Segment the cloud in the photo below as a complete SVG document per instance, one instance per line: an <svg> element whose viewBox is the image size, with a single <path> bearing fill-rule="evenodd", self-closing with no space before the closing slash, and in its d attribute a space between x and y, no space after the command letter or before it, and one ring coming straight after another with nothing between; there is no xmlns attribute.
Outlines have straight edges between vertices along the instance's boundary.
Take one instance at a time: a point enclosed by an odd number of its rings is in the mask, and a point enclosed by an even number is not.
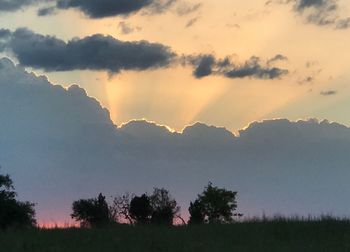
<svg viewBox="0 0 350 252"><path fill-rule="evenodd" d="M45 8L40 8L37 13L38 16L48 16L53 15L57 13L57 11L55 7L43 7Z"/></svg>
<svg viewBox="0 0 350 252"><path fill-rule="evenodd" d="M216 60L214 56L212 55L200 55L202 56L192 58L191 61L191 63L196 66L195 70L194 70L193 74L196 78L200 78L208 76L212 74L213 72L213 67L215 66L216 62Z"/></svg>
<svg viewBox="0 0 350 252"><path fill-rule="evenodd" d="M50 0L0 0L0 12L9 12L16 11L29 6L42 2L48 1Z"/></svg>
<svg viewBox="0 0 350 252"><path fill-rule="evenodd" d="M319 93L323 96L330 96L338 94L337 93L337 91L335 90L325 90L327 91L322 91Z"/></svg>
<svg viewBox="0 0 350 252"><path fill-rule="evenodd" d="M189 56L186 60L189 64L192 64L195 68L193 75L197 78L202 78L211 75L219 75L224 76L228 78L244 78L267 79L276 79L288 74L288 70L272 66L277 61L286 60L286 57L282 55L277 55L272 58L267 60L265 63L258 57L253 56L248 60L241 64L233 62L228 56L224 59L216 59L215 56L208 54L210 55Z"/></svg>
<svg viewBox="0 0 350 252"><path fill-rule="evenodd" d="M311 120L292 122L285 119L268 120L251 124L236 136L224 128L197 123L186 127L182 132L170 132L167 127L145 121L132 121L117 128L110 119L109 114L95 99L88 97L83 89L75 85L67 89L51 84L46 77L27 72L20 66L15 66L9 59L0 59L0 137L1 141L0 152L1 173L8 173L13 177L20 197L37 203L38 216L41 221L69 221L72 200L94 196L101 192L110 197L127 191L138 193L149 191L155 186L163 186L169 189L182 206L184 215L189 203L208 182L238 191L239 210L249 216L259 215L264 211L268 216L276 213L305 215L331 212L336 215L345 215L350 207L348 197L350 190L348 185L350 157L348 153L350 146L350 128L326 121Z"/></svg>
<svg viewBox="0 0 350 252"><path fill-rule="evenodd" d="M315 78L316 77L311 76L307 76L303 78L298 81L299 84L301 85L310 83L314 82Z"/></svg>
<svg viewBox="0 0 350 252"><path fill-rule="evenodd" d="M47 209L53 213L57 205L66 204L64 197L71 191L74 196L78 190L80 182L74 181L79 173L84 171L80 169L84 166L83 162L93 163L106 157L105 152L114 145L115 127L110 119L108 110L104 109L96 100L87 96L85 90L75 85L67 89L57 85L53 85L43 76L39 76L26 72L21 66L15 66L9 59L0 59L0 119L2 123L0 127L0 137L2 143L0 147L0 163L6 167L0 173L7 172L13 175L16 181L16 186L22 196L38 203L39 217L50 219L40 209ZM39 175L41 183L35 182L35 176ZM93 153L97 154L92 160L88 157ZM72 191L72 186L77 189Z"/></svg>
<svg viewBox="0 0 350 252"><path fill-rule="evenodd" d="M277 54L277 55L267 61L267 65L271 65L276 62L281 61L286 61L289 59L285 56L280 54Z"/></svg>
<svg viewBox="0 0 350 252"><path fill-rule="evenodd" d="M350 18L346 18L342 19L339 19L336 24L336 28L339 29L346 29L350 28Z"/></svg>
<svg viewBox="0 0 350 252"><path fill-rule="evenodd" d="M113 74L129 70L137 71L150 70L160 68L166 68L181 62L185 65L189 65L194 67L193 75L197 78L202 78L211 75L220 75L229 78L244 78L269 79L276 79L288 74L288 70L279 68L274 66L276 62L287 59L282 55L277 55L270 59L264 62L258 57L252 57L242 64L233 62L229 57L222 59L216 59L214 55L195 55L178 57L176 53L166 46L158 43L152 43L145 41L130 42L118 40L110 36L106 36L97 34L83 38L75 38L67 42L52 36L38 34L25 28L19 28L13 32L6 29L0 29L0 52L5 52L16 58L22 66L45 70L46 71L62 71L85 70L107 71ZM118 25L126 35L134 30L127 24L123 22Z"/></svg>
<svg viewBox="0 0 350 252"><path fill-rule="evenodd" d="M177 13L179 16L183 16L188 15L199 10L202 6L202 4L200 3L194 4L190 4L186 2L184 2L178 6L177 9Z"/></svg>
<svg viewBox="0 0 350 252"><path fill-rule="evenodd" d="M145 41L133 42L126 42L118 40L110 36L106 36L98 34L80 39L76 38L66 42L55 37L41 35L24 28L20 28L13 32L6 30L0 30L0 48L4 48L12 53L22 65L42 69L49 71L91 70L102 70L117 73L124 70L132 70L139 71L158 68L168 67L172 62L176 55L172 52L170 48L160 44Z"/></svg>
<svg viewBox="0 0 350 252"><path fill-rule="evenodd" d="M293 3L293 10L299 14L304 16L307 22L321 26L332 26L336 29L346 29L350 27L350 18L343 18L339 17L339 11L340 7L337 0L289 0L285 1L278 1L278 3L288 4ZM271 1L267 2L271 4Z"/></svg>
<svg viewBox="0 0 350 252"><path fill-rule="evenodd" d="M57 5L57 9L68 9L72 8L77 9L85 14L88 18L100 18L117 16L122 15L128 15L136 13L143 10L148 14L157 14L165 12L168 9L177 1L175 0L112 0L58 0Z"/></svg>
<svg viewBox="0 0 350 252"><path fill-rule="evenodd" d="M121 33L125 35L133 33L133 32L142 30L142 28L138 26L136 27L134 27L130 24L123 21L121 21L120 23L119 21L118 28L120 29Z"/></svg>
<svg viewBox="0 0 350 252"><path fill-rule="evenodd" d="M193 18L188 21L185 27L188 28L194 25L199 19L199 17L195 17L197 18Z"/></svg>
<svg viewBox="0 0 350 252"><path fill-rule="evenodd" d="M149 8L145 10L145 13L148 14L161 14L165 12L178 1L176 0L153 0Z"/></svg>

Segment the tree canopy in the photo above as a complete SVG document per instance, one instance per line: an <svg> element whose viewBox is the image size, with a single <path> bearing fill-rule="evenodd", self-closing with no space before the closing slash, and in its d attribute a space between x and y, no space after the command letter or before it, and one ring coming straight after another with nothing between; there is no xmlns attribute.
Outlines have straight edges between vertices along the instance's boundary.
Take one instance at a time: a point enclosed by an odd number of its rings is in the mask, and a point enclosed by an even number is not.
<svg viewBox="0 0 350 252"><path fill-rule="evenodd" d="M112 208L115 215L122 219L127 220L132 224L159 224L172 225L174 218L178 217L177 214L179 213L180 209L175 199L174 200L167 189L161 188L154 188L154 192L150 195L146 194L142 194L141 196L132 196L132 197L128 194L121 196L116 197Z"/></svg>
<svg viewBox="0 0 350 252"><path fill-rule="evenodd" d="M9 175L0 175L0 229L5 229L15 227L15 228L20 227L20 228L25 227L32 227L36 224L35 215L34 204L29 202L21 202L16 199L17 194L14 190L13 182Z"/></svg>
<svg viewBox="0 0 350 252"><path fill-rule="evenodd" d="M72 208L73 212L71 215L72 218L80 222L81 226L86 227L100 227L114 222L113 218L110 213L111 213L107 202L104 196L100 193L97 198L87 199L83 199L73 202Z"/></svg>
<svg viewBox="0 0 350 252"><path fill-rule="evenodd" d="M152 213L151 222L154 224L159 224L172 225L173 221L176 216L180 211L180 208L177 203L175 199L170 195L169 191L163 188L154 188L153 194L150 197L151 204L152 208Z"/></svg>
<svg viewBox="0 0 350 252"><path fill-rule="evenodd" d="M189 223L193 224L196 223L198 224L203 223L229 223L233 221L233 212L236 210L237 206L236 198L237 192L232 191L221 188L216 187L209 183L202 193L198 195L197 199L193 202L191 202L189 208L190 218Z"/></svg>
<svg viewBox="0 0 350 252"><path fill-rule="evenodd" d="M145 194L141 195L143 196L137 197L139 196L134 196L130 203L129 212L130 212L130 216L136 223L141 224L146 224L150 222L152 214L152 208L150 198Z"/></svg>

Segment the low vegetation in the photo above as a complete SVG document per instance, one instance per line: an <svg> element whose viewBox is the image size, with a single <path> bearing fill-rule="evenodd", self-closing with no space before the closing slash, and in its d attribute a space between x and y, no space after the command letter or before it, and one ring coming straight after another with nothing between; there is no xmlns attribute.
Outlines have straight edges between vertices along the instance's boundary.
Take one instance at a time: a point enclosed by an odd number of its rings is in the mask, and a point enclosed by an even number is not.
<svg viewBox="0 0 350 252"><path fill-rule="evenodd" d="M139 226L123 225L119 224L99 229L84 228L78 229L57 229L43 230L35 229L31 230L11 231L0 233L1 251L12 252L23 252L27 251L44 252L87 252L91 251L116 252L157 252L211 252L216 251L220 252L243 251L263 252L300 251L350 251L350 220L334 220L330 219L301 221L302 220L279 220L251 221L239 223L219 225L215 224L180 226L173 227L153 225Z"/></svg>

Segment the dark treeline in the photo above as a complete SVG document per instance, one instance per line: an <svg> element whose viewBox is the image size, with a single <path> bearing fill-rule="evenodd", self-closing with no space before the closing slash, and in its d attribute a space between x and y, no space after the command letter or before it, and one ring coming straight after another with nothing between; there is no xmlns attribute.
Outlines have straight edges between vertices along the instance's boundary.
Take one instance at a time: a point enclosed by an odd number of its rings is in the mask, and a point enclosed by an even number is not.
<svg viewBox="0 0 350 252"><path fill-rule="evenodd" d="M108 204L105 197L100 193L97 198L83 199L73 202L71 217L80 223L82 227L98 227L120 222L127 222L133 225L146 225L150 224L165 225L173 225L175 220L178 219L184 224L186 224L180 215L180 207L167 189L161 188L155 188L152 194L133 195L125 194L121 196L115 197L112 204ZM190 217L188 224L204 224L206 223L214 224L232 223L234 216L241 216L241 214L234 213L237 207L236 197L237 193L226 189L216 187L209 183L204 190L190 205L189 209Z"/></svg>
<svg viewBox="0 0 350 252"><path fill-rule="evenodd" d="M145 193L141 195L127 194L115 197L111 204L108 203L105 196L100 193L97 198L81 199L73 202L71 218L80 223L81 227L100 227L116 223L123 223L127 222L132 225L173 225L176 219L180 220L182 224L186 224L180 214L180 207L177 202L167 190L163 188L154 188L152 194ZM190 206L188 210L190 214L188 224L216 224L231 223L235 216L242 216L233 212L237 209L236 192L217 187L209 183L193 202L190 202ZM8 175L0 175L0 229L31 227L36 226L34 204L29 202L21 202L16 199L17 195L14 189L13 182Z"/></svg>

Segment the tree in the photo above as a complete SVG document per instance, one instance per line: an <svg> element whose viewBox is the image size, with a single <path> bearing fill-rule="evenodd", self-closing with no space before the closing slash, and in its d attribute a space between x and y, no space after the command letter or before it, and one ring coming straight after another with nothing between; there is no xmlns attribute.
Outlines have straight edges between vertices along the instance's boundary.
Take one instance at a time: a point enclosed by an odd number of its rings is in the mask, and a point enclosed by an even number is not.
<svg viewBox="0 0 350 252"><path fill-rule="evenodd" d="M135 223L140 224L145 224L149 223L152 215L152 208L150 198L145 194L141 195L143 196L137 197L139 196L134 196L130 203L129 211L130 215L130 216L134 221Z"/></svg>
<svg viewBox="0 0 350 252"><path fill-rule="evenodd" d="M100 227L114 222L114 220L107 202L104 196L100 193L97 198L89 199L83 199L73 202L72 208L73 212L71 215L72 218L80 222L81 226L86 227Z"/></svg>
<svg viewBox="0 0 350 252"><path fill-rule="evenodd" d="M118 196L114 198L113 204L110 208L110 210L112 214L114 220L120 222L124 222L126 219L130 224L134 224L134 220L131 218L130 213L130 205L131 197L129 193L127 193L121 196Z"/></svg>
<svg viewBox="0 0 350 252"><path fill-rule="evenodd" d="M205 219L205 215L203 209L203 208L200 201L198 199L193 202L190 202L189 213L190 213L190 217L189 224L200 224L204 223Z"/></svg>
<svg viewBox="0 0 350 252"><path fill-rule="evenodd" d="M184 224L185 223L183 219L178 215L180 208L175 200L171 196L168 191L164 189L155 188L153 194L151 195L144 194L140 196L131 196L127 193L122 196L115 197L111 211L116 217L115 220L122 221L128 220L130 224L162 224L173 225L173 218L180 218Z"/></svg>
<svg viewBox="0 0 350 252"><path fill-rule="evenodd" d="M154 188L153 194L150 196L150 200L152 208L152 210L151 223L155 224L159 224L172 225L174 219L180 211L180 207L178 206L176 201L175 201L167 190L163 188L159 189L160 188Z"/></svg>
<svg viewBox="0 0 350 252"><path fill-rule="evenodd" d="M190 203L189 211L191 216L190 217L189 223L193 224L196 223L198 224L203 223L229 223L233 221L233 212L236 210L237 206L236 198L237 192L219 188L212 185L210 182L201 195L200 193L197 199L193 202Z"/></svg>
<svg viewBox="0 0 350 252"><path fill-rule="evenodd" d="M14 190L13 182L9 175L0 175L0 229L6 229L12 227L21 227L19 228L28 227L32 227L36 225L35 215L34 204L29 202L23 202L16 200L17 193Z"/></svg>

